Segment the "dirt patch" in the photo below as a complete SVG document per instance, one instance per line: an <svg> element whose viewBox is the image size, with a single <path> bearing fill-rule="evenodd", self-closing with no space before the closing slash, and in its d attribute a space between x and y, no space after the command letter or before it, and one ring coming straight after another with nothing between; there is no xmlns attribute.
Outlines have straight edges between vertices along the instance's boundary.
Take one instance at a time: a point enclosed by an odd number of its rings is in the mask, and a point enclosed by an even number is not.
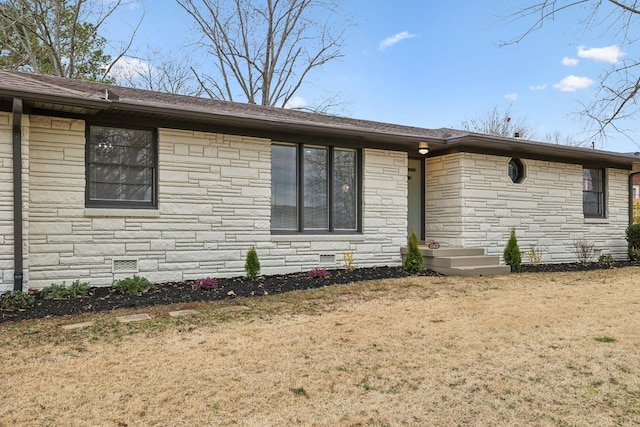
<svg viewBox="0 0 640 427"><path fill-rule="evenodd" d="M273 297L241 300L250 309L223 314L220 309L234 302L224 301L198 304L199 316L177 319L166 317L158 306L152 321L118 326L107 313L93 317L94 327L62 333L61 318L1 325L0 351L3 355L0 425L70 425L140 426L157 425L443 425L637 425L640 421L640 275L640 267L586 272L526 274L481 278L413 277L322 288Z"/></svg>

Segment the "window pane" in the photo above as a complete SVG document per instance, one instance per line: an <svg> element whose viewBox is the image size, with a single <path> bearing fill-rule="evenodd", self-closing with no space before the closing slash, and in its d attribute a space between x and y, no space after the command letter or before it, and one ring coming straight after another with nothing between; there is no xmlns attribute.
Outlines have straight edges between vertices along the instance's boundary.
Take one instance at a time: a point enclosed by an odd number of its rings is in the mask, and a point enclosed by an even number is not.
<svg viewBox="0 0 640 427"><path fill-rule="evenodd" d="M583 214L588 217L604 217L605 212L604 203L604 171L601 169L591 169L583 168Z"/></svg>
<svg viewBox="0 0 640 427"><path fill-rule="evenodd" d="M91 126L90 131L88 176L89 177L89 200L151 202L153 197L153 189L155 163L153 134L151 131L97 126Z"/></svg>
<svg viewBox="0 0 640 427"><path fill-rule="evenodd" d="M304 194L304 230L328 230L329 217L328 212L328 189L327 166L328 151L326 148L304 147L303 160Z"/></svg>
<svg viewBox="0 0 640 427"><path fill-rule="evenodd" d="M297 165L296 146L272 145L271 155L272 157L272 175L271 228L277 230L298 230L297 184Z"/></svg>
<svg viewBox="0 0 640 427"><path fill-rule="evenodd" d="M335 149L334 154L333 185L333 213L334 229L339 230L355 230L357 226L356 220L357 216L356 203L357 188L356 187L356 152L353 150L343 150Z"/></svg>
<svg viewBox="0 0 640 427"><path fill-rule="evenodd" d="M588 216L602 216L603 211L602 210L602 194L590 192L583 192L583 204L584 214Z"/></svg>

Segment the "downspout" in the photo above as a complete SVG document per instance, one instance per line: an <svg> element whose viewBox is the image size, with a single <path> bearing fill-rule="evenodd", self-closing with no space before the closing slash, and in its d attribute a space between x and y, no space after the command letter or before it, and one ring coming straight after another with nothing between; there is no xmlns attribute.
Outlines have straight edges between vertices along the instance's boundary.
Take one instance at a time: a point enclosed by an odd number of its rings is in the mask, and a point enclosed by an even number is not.
<svg viewBox="0 0 640 427"><path fill-rule="evenodd" d="M12 111L13 121L13 195L14 239L14 291L23 291L23 286L23 218L22 187L22 124L23 104L22 99L14 98Z"/></svg>

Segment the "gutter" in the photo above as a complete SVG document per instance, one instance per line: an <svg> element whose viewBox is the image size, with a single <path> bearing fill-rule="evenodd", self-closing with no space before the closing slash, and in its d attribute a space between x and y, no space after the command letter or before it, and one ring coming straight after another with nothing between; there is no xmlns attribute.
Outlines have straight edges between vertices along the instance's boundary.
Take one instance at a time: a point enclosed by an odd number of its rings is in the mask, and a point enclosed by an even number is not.
<svg viewBox="0 0 640 427"><path fill-rule="evenodd" d="M23 104L22 99L14 98L13 103L12 115L13 121L13 168L13 200L14 234L14 291L23 291L23 286L23 217L22 188L22 134L21 130L22 126Z"/></svg>

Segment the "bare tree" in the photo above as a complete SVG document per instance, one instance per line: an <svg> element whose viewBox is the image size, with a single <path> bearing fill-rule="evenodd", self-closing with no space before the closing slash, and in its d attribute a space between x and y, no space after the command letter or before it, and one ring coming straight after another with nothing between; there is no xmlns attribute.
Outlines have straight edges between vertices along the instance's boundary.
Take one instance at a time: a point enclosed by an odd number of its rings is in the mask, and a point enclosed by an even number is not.
<svg viewBox="0 0 640 427"><path fill-rule="evenodd" d="M576 141L572 136L568 135L564 135L558 130L554 130L556 131L546 133L543 138L543 141L548 143L564 145L575 146L584 146L588 145L586 141Z"/></svg>
<svg viewBox="0 0 640 427"><path fill-rule="evenodd" d="M123 0L114 0L107 2L99 0L2 0L0 4L0 68L15 69L66 77L105 81L110 68L124 55L131 45L137 29L133 31L131 38L121 46L114 58L105 52L107 40L99 34L105 23L119 7L123 6Z"/></svg>
<svg viewBox="0 0 640 427"><path fill-rule="evenodd" d="M194 96L201 96L203 91L188 65L190 59L186 56L178 58L169 53L165 53L149 48L146 57L125 56L119 64L113 67L110 74L119 85L161 92Z"/></svg>
<svg viewBox="0 0 640 427"><path fill-rule="evenodd" d="M527 139L531 139L535 136L531 126L527 122L525 118L513 118L511 112L511 104L502 110L496 105L486 112L484 116L477 118L469 119L462 121L459 127L463 130L490 135L506 137L517 137Z"/></svg>
<svg viewBox="0 0 640 427"><path fill-rule="evenodd" d="M332 60L341 57L341 49L346 28L338 29L333 27L337 14L335 0L177 0L178 4L193 18L201 35L201 45L214 62L212 73L194 72L203 90L213 98L232 101L242 99L249 103L282 107L287 106L311 72Z"/></svg>
<svg viewBox="0 0 640 427"><path fill-rule="evenodd" d="M632 0L535 0L509 17L510 20L523 20L527 22L525 29L516 38L502 43L502 45L516 44L549 22L558 19L569 11L582 12L582 26L589 31L595 31L599 26L607 36L617 38L619 46L623 48L637 47L640 37L638 30L640 26L640 2ZM638 94L640 90L640 58L626 58L617 61L601 75L597 94L592 102L584 104L580 113L595 125L595 136L606 139L606 131L610 128L626 135L629 130L623 127L624 119L632 118L638 111Z"/></svg>

